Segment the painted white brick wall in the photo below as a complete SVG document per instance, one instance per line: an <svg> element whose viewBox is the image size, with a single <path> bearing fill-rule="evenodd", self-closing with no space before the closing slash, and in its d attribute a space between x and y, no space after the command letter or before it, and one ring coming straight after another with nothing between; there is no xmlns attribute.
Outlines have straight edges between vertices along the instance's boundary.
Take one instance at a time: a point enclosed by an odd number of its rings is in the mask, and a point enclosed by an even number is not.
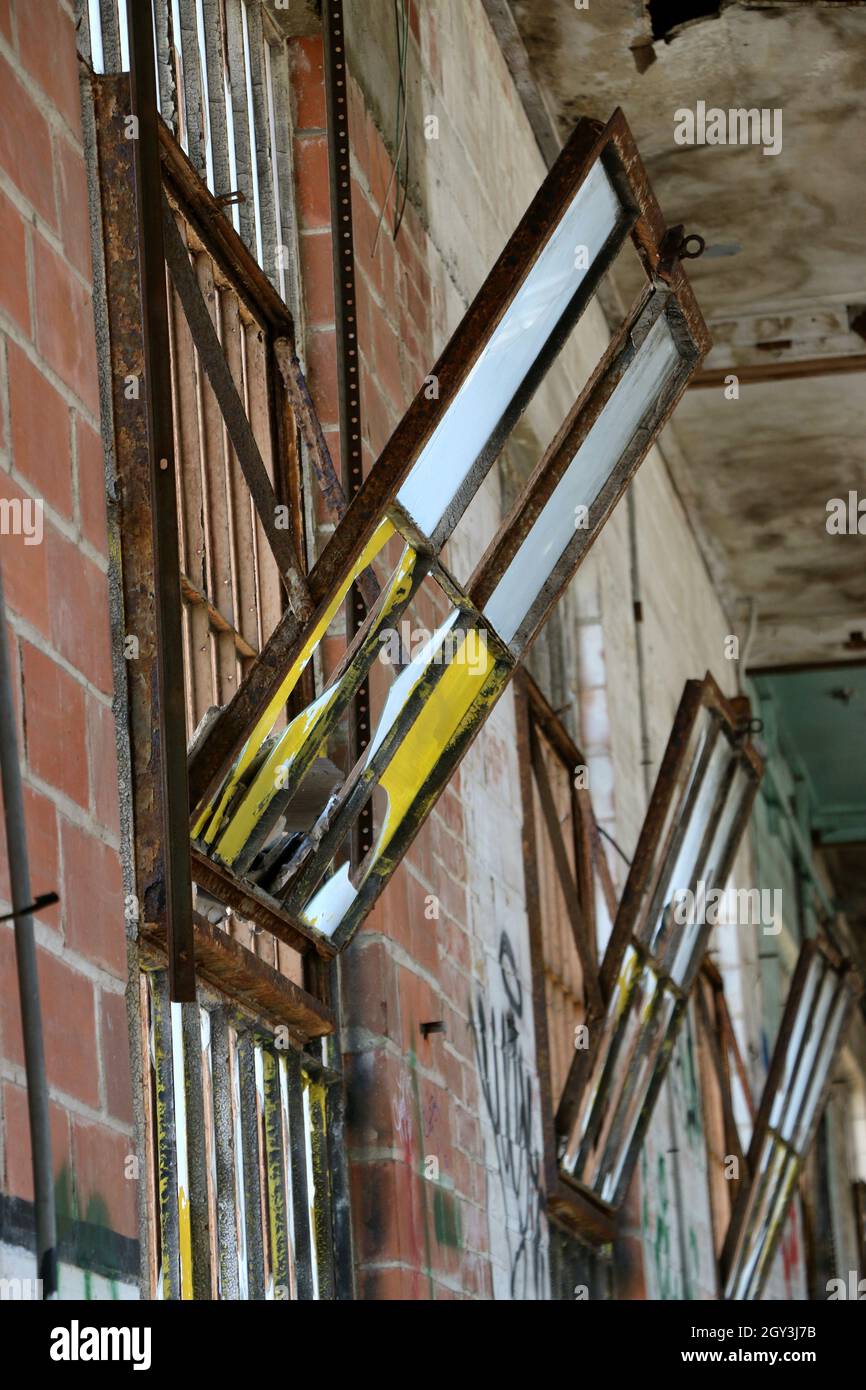
<svg viewBox="0 0 866 1390"><path fill-rule="evenodd" d="M433 288L436 351L444 345L543 178L544 165L479 1L448 2L420 10L428 66L409 74L410 104L415 112L439 117L439 139L423 141L421 119L415 121L414 192L436 256L427 268ZM572 672L568 694L575 716L572 729L588 757L591 790L601 823L631 856L646 809L627 510L622 501L567 594L556 618L558 641ZM643 609L644 671L651 782L655 777L685 680L711 671L727 694L736 691L736 673L722 652L730 628L665 465L663 439L644 462L634 486ZM522 880L518 785L512 697L507 693L464 762L460 794L465 798L476 986L491 1008L507 1011L515 988L521 992L520 1044L526 1069L534 1073L531 985ZM657 1296L681 1296L680 1234L669 1185L669 1164L660 1178L659 1159L678 1146L688 1228L683 1237L690 1259L688 1278L694 1296L713 1296L712 1243L703 1148L689 1088L688 1048L682 1043L672 1074L676 1134L671 1138L664 1099L652 1126L643 1165L646 1267ZM526 468L533 466L610 337L599 306L589 308L565 357L562 381L532 404L518 436ZM347 36L355 72L386 138L394 128L392 84L382 80L393 41L386 7L348 7ZM501 1184L495 1134L484 1120L490 1184L489 1222L497 1297L509 1297L525 1209ZM476 524L486 534L497 522L497 487L488 484ZM468 567L470 546L457 538L448 557L458 575ZM504 978L500 958L503 931L514 953L516 982ZM608 851L614 881L621 887L627 870L615 852ZM738 860L737 882L749 883L748 854ZM656 1254L666 1241L671 1253L666 1273ZM535 1113L533 1147L541 1142Z"/></svg>

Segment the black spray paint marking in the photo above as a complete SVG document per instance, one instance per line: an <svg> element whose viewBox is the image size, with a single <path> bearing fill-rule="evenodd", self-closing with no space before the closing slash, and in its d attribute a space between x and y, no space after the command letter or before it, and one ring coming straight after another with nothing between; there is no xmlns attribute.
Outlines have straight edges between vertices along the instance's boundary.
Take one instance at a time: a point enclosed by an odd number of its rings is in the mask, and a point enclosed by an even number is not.
<svg viewBox="0 0 866 1390"><path fill-rule="evenodd" d="M484 997L479 991L471 1015L477 1063L482 1091L494 1136L499 1174L502 1186L510 1260L510 1293L512 1299L539 1296L546 1290L546 1251L542 1243L541 1210L542 1192L540 1156L533 1150L533 1080L523 1061L520 1033L523 1009L523 993L512 947L506 932L500 937L499 960L503 986L509 1007L505 1010L485 1009ZM516 1216L517 1232L511 1230L506 1221L510 1215Z"/></svg>

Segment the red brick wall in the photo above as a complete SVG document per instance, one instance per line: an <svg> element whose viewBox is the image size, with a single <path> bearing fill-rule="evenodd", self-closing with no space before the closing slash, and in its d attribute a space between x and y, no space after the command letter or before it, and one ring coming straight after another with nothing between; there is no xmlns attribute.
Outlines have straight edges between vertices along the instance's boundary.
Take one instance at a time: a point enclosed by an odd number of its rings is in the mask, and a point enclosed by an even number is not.
<svg viewBox="0 0 866 1390"><path fill-rule="evenodd" d="M490 1296L492 1289L486 1230L486 1191L476 1066L468 1018L471 969L463 818L458 771L343 961L345 1041L357 1297L419 1299ZM410 203L395 243L393 236L393 191L377 242L376 229L391 174L391 160L356 84L350 80L353 205L365 463L370 468L434 361L430 281L427 269L436 255ZM311 386L335 459L338 455L335 343L321 39L307 37L293 43L293 93L296 127L295 165L299 211L301 275L306 317L306 354ZM421 1023L442 1020L446 1032L422 1038ZM438 919L426 916L433 898L438 906ZM436 1159L440 1181L426 1176ZM331 642L345 642L338 630Z"/></svg>
<svg viewBox="0 0 866 1390"><path fill-rule="evenodd" d="M59 1203L79 1219L102 1224L130 1237L138 1234L136 1183L124 1178L124 1158L134 1150L125 995L126 964L108 602L106 512L93 316L87 194L72 4L53 0L0 0L0 381L0 499L40 499L43 504L43 543L28 546L21 535L0 535L0 551L8 614L7 634L15 683L33 891L57 890L61 905L41 915L38 930L41 988ZM0 1191L25 1199L33 1197L12 927L0 926ZM4 835L0 831L0 903L8 907L9 883Z"/></svg>

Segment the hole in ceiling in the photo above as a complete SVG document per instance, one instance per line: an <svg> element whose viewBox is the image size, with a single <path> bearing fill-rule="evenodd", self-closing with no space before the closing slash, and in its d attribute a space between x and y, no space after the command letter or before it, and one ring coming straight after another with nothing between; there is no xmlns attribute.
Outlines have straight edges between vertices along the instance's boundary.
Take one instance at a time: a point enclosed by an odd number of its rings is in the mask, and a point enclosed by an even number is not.
<svg viewBox="0 0 866 1390"><path fill-rule="evenodd" d="M652 25L652 35L654 40L667 39L672 30L695 20L718 17L721 6L721 0L648 0L647 7Z"/></svg>

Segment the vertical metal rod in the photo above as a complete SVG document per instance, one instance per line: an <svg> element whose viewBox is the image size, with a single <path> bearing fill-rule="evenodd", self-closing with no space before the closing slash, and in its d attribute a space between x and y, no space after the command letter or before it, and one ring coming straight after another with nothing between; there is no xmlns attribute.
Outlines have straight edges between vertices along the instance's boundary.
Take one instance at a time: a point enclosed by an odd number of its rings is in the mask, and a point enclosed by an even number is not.
<svg viewBox="0 0 866 1390"><path fill-rule="evenodd" d="M335 293L335 318L342 469L346 500L351 504L363 481L363 467L357 306L352 218L348 91L343 8L342 0L325 0L322 9L332 243ZM369 684L365 679L354 700L354 720L349 720L348 763L352 767L371 739ZM363 809L352 832L352 859L358 865L373 843L373 807L370 801ZM347 646L365 621L367 611L359 585L353 583L347 603Z"/></svg>
<svg viewBox="0 0 866 1390"><path fill-rule="evenodd" d="M51 1135L34 926L31 914L20 911L32 902L21 777L18 754L14 700L6 634L5 603L0 569L0 763L12 908L16 914L13 920L22 1025L34 1189L37 1268L44 1299L57 1297L57 1261Z"/></svg>
<svg viewBox="0 0 866 1390"><path fill-rule="evenodd" d="M151 5L140 2L129 7L129 25L132 109L137 121L134 151L145 376L144 405L147 415L151 478L160 752L163 810L166 933L168 949L170 999L177 1001L194 1002L195 985L184 684L181 618L181 598L166 285L162 217L162 192Z"/></svg>

